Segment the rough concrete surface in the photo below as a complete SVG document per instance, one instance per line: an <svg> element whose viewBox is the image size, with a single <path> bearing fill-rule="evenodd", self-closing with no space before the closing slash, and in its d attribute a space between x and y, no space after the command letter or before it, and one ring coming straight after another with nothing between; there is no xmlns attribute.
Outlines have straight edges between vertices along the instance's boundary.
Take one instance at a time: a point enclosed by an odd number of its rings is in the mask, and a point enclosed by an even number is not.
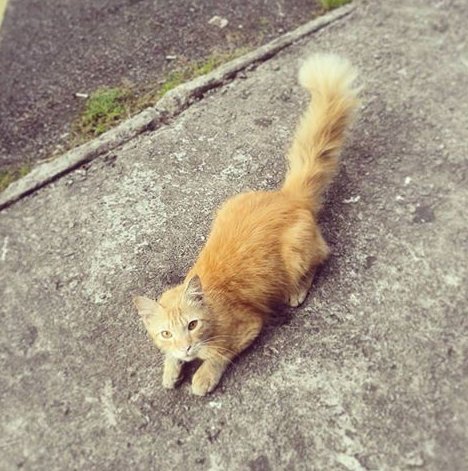
<svg viewBox="0 0 468 471"><path fill-rule="evenodd" d="M361 2L354 14L294 46L196 103L166 127L146 133L2 212L0 249L2 304L0 408L1 412L0 461L2 469L59 470L193 469L208 470L463 470L467 463L468 387L466 206L467 105L465 83L468 58L464 30L468 7L465 1ZM364 88L361 114L344 153L342 170L330 192L321 223L334 254L321 272L305 305L267 329L255 344L231 366L218 389L207 398L191 397L187 380L175 392L161 389L161 359L150 343L131 304L131 294L140 293L156 296L164 287L179 280L194 259L207 234L214 209L225 197L247 189L274 189L284 175L283 155L307 97L294 81L299 59L317 50L332 50L347 56L360 68Z"/></svg>

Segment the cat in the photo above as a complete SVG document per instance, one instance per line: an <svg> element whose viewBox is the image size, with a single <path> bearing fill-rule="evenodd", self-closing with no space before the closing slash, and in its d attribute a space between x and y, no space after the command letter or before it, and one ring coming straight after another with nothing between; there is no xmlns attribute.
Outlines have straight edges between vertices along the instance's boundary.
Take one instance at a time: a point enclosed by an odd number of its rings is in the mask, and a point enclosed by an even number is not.
<svg viewBox="0 0 468 471"><path fill-rule="evenodd" d="M299 72L299 82L313 97L299 124L288 157L288 169L283 185L277 191L260 191L240 194L226 201L219 210L206 243L183 283L164 292L157 301L141 296L134 297L134 302L147 330L157 347L165 354L163 386L171 389L179 383L184 363L199 359L201 364L192 378L192 394L203 396L213 391L232 359L248 347L259 334L265 322L279 304L297 307L305 300L316 270L327 258L329 250L317 223L317 217L322 205L322 196L337 170L340 153L347 129L351 123L358 104L358 88L353 85L358 73L348 60L333 54L316 54L306 59Z"/></svg>

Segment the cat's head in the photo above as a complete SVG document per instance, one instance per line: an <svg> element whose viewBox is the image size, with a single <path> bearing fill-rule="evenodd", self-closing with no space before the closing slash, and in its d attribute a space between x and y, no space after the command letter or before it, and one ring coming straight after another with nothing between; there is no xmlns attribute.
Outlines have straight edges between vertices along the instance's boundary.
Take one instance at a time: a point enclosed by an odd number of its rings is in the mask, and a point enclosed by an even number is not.
<svg viewBox="0 0 468 471"><path fill-rule="evenodd" d="M210 338L212 327L210 321L209 309L205 302L201 282L198 276L194 276L189 282L168 290L156 301L140 296L134 297L134 302L147 330L157 347L165 353L170 354L181 361L190 361L196 358L206 346Z"/></svg>

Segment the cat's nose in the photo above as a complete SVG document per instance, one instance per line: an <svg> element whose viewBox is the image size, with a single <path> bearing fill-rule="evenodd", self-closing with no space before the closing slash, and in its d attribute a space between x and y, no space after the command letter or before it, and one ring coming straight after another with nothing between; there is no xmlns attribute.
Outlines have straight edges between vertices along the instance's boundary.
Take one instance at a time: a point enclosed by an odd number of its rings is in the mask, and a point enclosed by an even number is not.
<svg viewBox="0 0 468 471"><path fill-rule="evenodd" d="M187 345L185 349L185 352L188 353L190 352L192 346L191 345Z"/></svg>

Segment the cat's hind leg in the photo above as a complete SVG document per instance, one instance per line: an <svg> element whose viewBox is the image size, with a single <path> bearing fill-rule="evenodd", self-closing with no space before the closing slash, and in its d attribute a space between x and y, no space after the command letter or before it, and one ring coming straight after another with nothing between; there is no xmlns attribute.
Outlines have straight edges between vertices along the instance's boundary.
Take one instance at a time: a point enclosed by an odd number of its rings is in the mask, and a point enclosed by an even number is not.
<svg viewBox="0 0 468 471"><path fill-rule="evenodd" d="M328 246L322 236L318 227L309 211L303 211L298 219L286 232L283 239L283 255L286 269L289 280L289 287L286 294L285 302L292 307L296 307L303 303L310 289L317 267L325 261L328 256L329 252Z"/></svg>
<svg viewBox="0 0 468 471"><path fill-rule="evenodd" d="M311 287L315 274L317 268L313 268L309 273L307 273L299 283L296 289L292 289L288 295L287 304L292 307L297 307L302 304L305 300Z"/></svg>

